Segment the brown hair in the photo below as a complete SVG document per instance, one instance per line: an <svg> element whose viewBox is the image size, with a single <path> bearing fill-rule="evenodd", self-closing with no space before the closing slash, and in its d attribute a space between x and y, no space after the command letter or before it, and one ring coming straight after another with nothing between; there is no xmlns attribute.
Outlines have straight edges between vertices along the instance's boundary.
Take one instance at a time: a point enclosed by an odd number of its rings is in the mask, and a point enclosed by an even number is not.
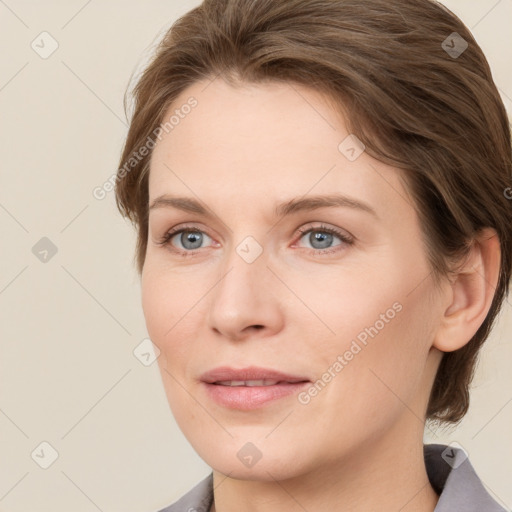
<svg viewBox="0 0 512 512"><path fill-rule="evenodd" d="M504 105L494 84L488 62L466 26L444 6L430 0L206 0L174 23L161 41L151 61L134 87L134 110L116 179L116 200L119 211L138 227L137 268L141 274L145 259L148 233L148 179L151 150L139 153L140 148L149 147L172 101L194 82L219 76L233 85L249 82L281 81L309 86L324 93L345 114L351 132L365 144L368 155L402 169L422 225L425 244L435 279L450 273L450 263L464 255L478 231L487 226L495 229L500 242L501 264L499 279L489 314L470 342L458 350L444 354L429 399L427 419L456 424L469 408L469 388L480 348L487 337L509 289L512 252L512 203L505 192L512 184L512 158L510 129Z"/></svg>

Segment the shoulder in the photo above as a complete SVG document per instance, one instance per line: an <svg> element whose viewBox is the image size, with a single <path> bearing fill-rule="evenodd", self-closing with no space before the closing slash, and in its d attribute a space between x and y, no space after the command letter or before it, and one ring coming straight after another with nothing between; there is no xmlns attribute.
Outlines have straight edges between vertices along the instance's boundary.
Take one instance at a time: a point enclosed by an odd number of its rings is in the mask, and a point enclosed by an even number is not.
<svg viewBox="0 0 512 512"><path fill-rule="evenodd" d="M468 458L467 453L461 448L439 444L426 444L424 448L424 456L427 473L431 484L440 497L434 512L450 512L457 510L468 512L506 512L506 509L499 505L489 493L476 473Z"/></svg>
<svg viewBox="0 0 512 512"><path fill-rule="evenodd" d="M189 491L177 501L165 508L158 511L159 512L209 512L213 501L213 473L210 474Z"/></svg>

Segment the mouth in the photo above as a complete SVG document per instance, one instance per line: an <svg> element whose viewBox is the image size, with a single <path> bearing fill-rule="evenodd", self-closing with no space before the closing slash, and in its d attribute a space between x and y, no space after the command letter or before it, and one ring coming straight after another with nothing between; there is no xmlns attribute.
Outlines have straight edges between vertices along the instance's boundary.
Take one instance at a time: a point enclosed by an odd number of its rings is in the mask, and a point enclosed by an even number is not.
<svg viewBox="0 0 512 512"><path fill-rule="evenodd" d="M229 386L235 387L242 386L252 387L261 386L271 386L279 384L288 382L289 381L266 380L249 380L245 381L241 380L228 380L226 381L218 381L211 383L216 385Z"/></svg>
<svg viewBox="0 0 512 512"><path fill-rule="evenodd" d="M235 369L227 367L222 367L209 371L202 375L200 379L209 398L218 404L229 409L250 410L261 408L270 403L297 393L311 382L307 377L287 374L275 370L257 367L251 367L240 369Z"/></svg>

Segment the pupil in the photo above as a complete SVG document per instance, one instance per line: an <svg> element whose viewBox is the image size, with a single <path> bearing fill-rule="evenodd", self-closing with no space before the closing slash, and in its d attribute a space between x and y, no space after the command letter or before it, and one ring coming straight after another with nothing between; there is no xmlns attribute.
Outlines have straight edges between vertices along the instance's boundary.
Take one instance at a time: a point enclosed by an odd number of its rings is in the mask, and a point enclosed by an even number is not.
<svg viewBox="0 0 512 512"><path fill-rule="evenodd" d="M327 233L317 232L317 233L313 235L314 241L323 242L325 242L320 246L322 247L315 247L315 243L312 243L312 246L316 248L324 248L328 247L330 242L332 238L332 234Z"/></svg>
<svg viewBox="0 0 512 512"><path fill-rule="evenodd" d="M185 237L185 243L183 243L183 238L182 241L184 247L193 249L199 247L201 244L201 237L200 233L194 232L187 232L189 233L184 233ZM196 241L196 244L198 240L200 242L199 243L197 247L188 247L187 244L188 242L192 243L193 246Z"/></svg>

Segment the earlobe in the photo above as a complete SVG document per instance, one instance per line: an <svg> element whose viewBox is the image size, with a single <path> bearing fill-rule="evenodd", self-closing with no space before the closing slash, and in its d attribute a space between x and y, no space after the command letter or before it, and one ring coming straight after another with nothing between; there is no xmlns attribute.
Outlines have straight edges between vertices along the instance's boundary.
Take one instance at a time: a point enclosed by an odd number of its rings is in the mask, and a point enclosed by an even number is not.
<svg viewBox="0 0 512 512"><path fill-rule="evenodd" d="M443 315L434 341L433 346L444 352L450 352L460 348L470 341L484 321L491 306L498 281L501 257L499 239L494 229L486 228L476 237L467 256L449 285L450 289L447 293L451 293L451 300Z"/></svg>

